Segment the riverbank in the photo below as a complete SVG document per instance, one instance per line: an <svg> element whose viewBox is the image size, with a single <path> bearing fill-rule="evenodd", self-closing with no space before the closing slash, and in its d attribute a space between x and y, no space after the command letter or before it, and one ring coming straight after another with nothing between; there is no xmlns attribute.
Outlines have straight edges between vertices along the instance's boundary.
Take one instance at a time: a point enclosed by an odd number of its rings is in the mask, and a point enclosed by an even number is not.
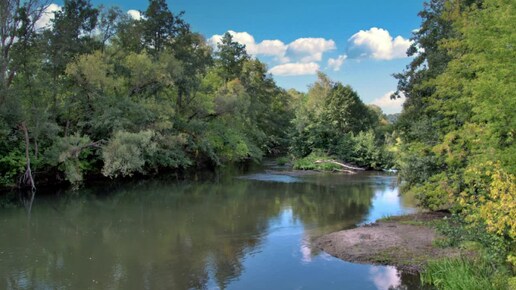
<svg viewBox="0 0 516 290"><path fill-rule="evenodd" d="M447 217L446 213L436 212L420 213L397 217L386 218L374 223L361 226L357 228L341 231L325 235L314 241L315 246L334 256L349 262L371 264L390 265L395 266L402 270L412 272L420 272L429 260L434 259L456 257L460 256L460 250L456 248L444 248L436 246L436 241L442 238L430 224L433 222Z"/></svg>

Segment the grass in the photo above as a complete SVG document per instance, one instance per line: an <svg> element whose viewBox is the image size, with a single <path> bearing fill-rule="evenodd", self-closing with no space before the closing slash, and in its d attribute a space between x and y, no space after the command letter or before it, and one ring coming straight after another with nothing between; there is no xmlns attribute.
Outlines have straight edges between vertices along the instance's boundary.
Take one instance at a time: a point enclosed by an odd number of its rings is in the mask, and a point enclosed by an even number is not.
<svg viewBox="0 0 516 290"><path fill-rule="evenodd" d="M306 157L295 160L293 168L295 169L304 170L330 171L336 171L342 168L340 166L332 163L316 163L316 161L321 160L325 160L332 159L331 157L321 152L315 152L315 151Z"/></svg>
<svg viewBox="0 0 516 290"><path fill-rule="evenodd" d="M434 246L443 248L452 247L460 248L465 255L461 258L446 259L430 261L421 275L422 282L436 286L437 289L479 289L483 290L498 289L505 289L516 290L516 279L505 261L510 246L506 245L502 238L486 232L484 227L480 225L475 226L467 225L457 216L453 215L449 218L433 221L435 229L443 236L434 241Z"/></svg>
<svg viewBox="0 0 516 290"><path fill-rule="evenodd" d="M423 273L421 273L421 279L423 284L435 285L438 289L447 290L485 290L508 289L508 277L504 274L496 271L490 264L483 260L479 259L475 260L464 258L448 258L446 259L429 261Z"/></svg>
<svg viewBox="0 0 516 290"><path fill-rule="evenodd" d="M433 221L426 221L422 220L414 219L413 215L401 215L397 216L391 215L387 215L378 219L377 222L396 222L400 224L408 225L421 226L434 226Z"/></svg>
<svg viewBox="0 0 516 290"><path fill-rule="evenodd" d="M401 221L398 223L408 225L421 226L425 226L429 225L428 222L413 220L408 220L404 221Z"/></svg>
<svg viewBox="0 0 516 290"><path fill-rule="evenodd" d="M281 157L280 157L276 159L277 164L281 166L288 164L290 161L289 157L285 156Z"/></svg>

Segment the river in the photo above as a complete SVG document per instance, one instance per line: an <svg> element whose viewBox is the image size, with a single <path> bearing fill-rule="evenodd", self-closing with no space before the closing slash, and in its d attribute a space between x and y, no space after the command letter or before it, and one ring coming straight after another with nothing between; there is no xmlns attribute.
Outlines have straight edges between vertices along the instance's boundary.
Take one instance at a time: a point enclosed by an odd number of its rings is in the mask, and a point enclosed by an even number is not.
<svg viewBox="0 0 516 290"><path fill-rule="evenodd" d="M344 262L312 247L310 242L321 235L373 221L384 216L414 212L413 201L399 196L396 177L379 173L363 173L351 176L339 174L314 174L294 177L267 171L262 166L245 173L222 174L185 181L162 177L152 180L93 185L77 191L57 190L51 194L37 193L29 215L28 207L9 207L0 210L0 289L380 289L419 289L419 277L398 271L395 267L363 265Z"/></svg>

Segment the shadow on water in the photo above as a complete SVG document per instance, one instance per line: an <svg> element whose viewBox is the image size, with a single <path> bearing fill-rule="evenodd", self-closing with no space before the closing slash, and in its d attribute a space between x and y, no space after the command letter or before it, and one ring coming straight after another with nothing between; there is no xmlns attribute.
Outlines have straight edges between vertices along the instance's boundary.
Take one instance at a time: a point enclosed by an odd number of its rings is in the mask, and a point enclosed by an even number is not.
<svg viewBox="0 0 516 290"><path fill-rule="evenodd" d="M357 176L319 175L297 177L273 176L257 172L237 178L234 171L229 174L219 174L203 181L152 180L88 187L75 192L61 192L56 195L41 194L24 203L24 208L5 208L0 213L0 288L11 289L206 289L290 289L294 288L315 289L387 289L385 285L415 288L417 277L408 276L391 267L374 267L343 262L311 248L309 241L325 233L352 227L371 218L380 207L388 207L390 203L375 203L387 192L398 191L392 177L366 174ZM403 209L398 198L388 197L398 209Z"/></svg>

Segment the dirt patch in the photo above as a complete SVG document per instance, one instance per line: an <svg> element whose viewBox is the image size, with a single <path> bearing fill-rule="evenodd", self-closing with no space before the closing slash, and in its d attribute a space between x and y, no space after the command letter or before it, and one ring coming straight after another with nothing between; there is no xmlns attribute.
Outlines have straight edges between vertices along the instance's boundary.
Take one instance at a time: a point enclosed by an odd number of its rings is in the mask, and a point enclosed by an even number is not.
<svg viewBox="0 0 516 290"><path fill-rule="evenodd" d="M433 242L441 236L428 224L433 220L442 218L446 215L442 213L420 213L416 214L385 219L375 223L366 225L353 229L336 232L321 237L314 242L315 246L323 250L331 255L350 262L389 265L396 266L402 270L412 272L419 272L429 259L456 256L460 254L458 249L436 247Z"/></svg>

